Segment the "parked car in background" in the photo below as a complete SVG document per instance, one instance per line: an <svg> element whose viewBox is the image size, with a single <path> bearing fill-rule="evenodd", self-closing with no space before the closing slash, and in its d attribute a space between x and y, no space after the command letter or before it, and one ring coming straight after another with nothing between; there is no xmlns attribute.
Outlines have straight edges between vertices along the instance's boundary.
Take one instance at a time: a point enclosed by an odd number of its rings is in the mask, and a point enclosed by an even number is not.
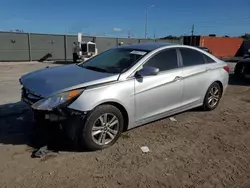
<svg viewBox="0 0 250 188"><path fill-rule="evenodd" d="M238 77L246 78L250 78L250 58L246 58L242 60L241 60L238 62L237 63L234 69L234 75Z"/></svg>
<svg viewBox="0 0 250 188"><path fill-rule="evenodd" d="M22 91L22 99L30 105L34 112L34 116L37 121L43 121L56 122L60 123L60 127L65 130L72 139L81 146L93 150L103 149L110 146L116 142L122 132L153 121L181 112L197 107L201 107L205 110L213 110L218 106L219 102L227 87L229 78L228 73L229 69L226 63L220 60L203 50L190 46L154 43L152 44L142 44L123 46L106 51L90 59L83 63L43 69L28 74L21 77L20 82L23 86Z"/></svg>
<svg viewBox="0 0 250 188"><path fill-rule="evenodd" d="M248 49L248 51L245 55L244 53L243 59L250 58L250 49Z"/></svg>
<svg viewBox="0 0 250 188"><path fill-rule="evenodd" d="M211 54L213 53L206 47L203 47L199 46L197 48L201 49Z"/></svg>

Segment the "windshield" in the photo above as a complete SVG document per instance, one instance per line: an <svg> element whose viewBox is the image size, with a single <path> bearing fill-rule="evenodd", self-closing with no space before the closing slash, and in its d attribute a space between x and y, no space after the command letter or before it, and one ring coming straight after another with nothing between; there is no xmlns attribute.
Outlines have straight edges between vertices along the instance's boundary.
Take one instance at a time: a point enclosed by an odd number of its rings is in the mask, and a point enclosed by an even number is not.
<svg viewBox="0 0 250 188"><path fill-rule="evenodd" d="M84 68L92 70L101 72L114 73L121 73L126 71L127 70L148 53L148 51L135 49L117 48L115 48L102 53L92 58L85 62L78 64L80 66Z"/></svg>

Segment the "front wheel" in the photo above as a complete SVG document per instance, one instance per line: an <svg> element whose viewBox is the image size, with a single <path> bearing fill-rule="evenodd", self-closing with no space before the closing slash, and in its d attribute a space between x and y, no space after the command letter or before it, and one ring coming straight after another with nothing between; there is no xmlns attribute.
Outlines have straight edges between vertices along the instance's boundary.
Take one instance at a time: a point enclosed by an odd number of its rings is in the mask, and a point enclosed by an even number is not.
<svg viewBox="0 0 250 188"><path fill-rule="evenodd" d="M214 82L208 89L204 99L203 105L203 109L207 111L210 111L215 109L218 105L220 101L222 94L222 89L218 83L216 82Z"/></svg>
<svg viewBox="0 0 250 188"><path fill-rule="evenodd" d="M122 114L119 109L114 106L110 105L101 105L97 107L87 116L85 123L82 126L82 130L80 134L80 146L89 150L100 150L108 147L114 144L122 133L124 124L124 119Z"/></svg>

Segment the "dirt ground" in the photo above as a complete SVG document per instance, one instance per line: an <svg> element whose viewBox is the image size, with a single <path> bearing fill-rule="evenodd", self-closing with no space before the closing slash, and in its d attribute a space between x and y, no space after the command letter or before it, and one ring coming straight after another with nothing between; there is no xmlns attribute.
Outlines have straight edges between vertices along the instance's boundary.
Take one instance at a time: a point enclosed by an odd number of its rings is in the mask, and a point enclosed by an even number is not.
<svg viewBox="0 0 250 188"><path fill-rule="evenodd" d="M173 122L169 118L134 129L123 134L115 145L103 151L91 152L82 152L62 151L48 155L40 159L31 159L32 143L34 139L33 126L29 109L23 104L19 102L20 96L20 87L17 79L23 74L49 65L35 63L33 64L7 65L0 65L0 166L0 187L70 187L74 188L79 187L121 188L136 187L150 188L163 187L174 188L178 187L205 188L221 187L228 188L250 188L250 82L236 80L231 76L230 85L224 97L216 110L209 112L205 112L194 110L174 116L177 121ZM141 151L141 146L148 146L151 151L145 154Z"/></svg>

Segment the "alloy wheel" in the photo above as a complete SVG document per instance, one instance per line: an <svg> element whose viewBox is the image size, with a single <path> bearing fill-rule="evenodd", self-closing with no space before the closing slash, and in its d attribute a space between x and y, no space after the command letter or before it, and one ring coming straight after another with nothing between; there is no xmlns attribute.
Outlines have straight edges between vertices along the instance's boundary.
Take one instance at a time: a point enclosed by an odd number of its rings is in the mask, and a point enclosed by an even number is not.
<svg viewBox="0 0 250 188"><path fill-rule="evenodd" d="M212 108L217 105L218 102L220 97L220 92L218 88L219 87L212 87L209 93L208 101L208 105Z"/></svg>
<svg viewBox="0 0 250 188"><path fill-rule="evenodd" d="M99 145L105 145L111 142L117 135L119 131L119 123L118 119L114 114L110 113L106 113L102 115L95 121L95 122L92 128L92 137L95 143Z"/></svg>

